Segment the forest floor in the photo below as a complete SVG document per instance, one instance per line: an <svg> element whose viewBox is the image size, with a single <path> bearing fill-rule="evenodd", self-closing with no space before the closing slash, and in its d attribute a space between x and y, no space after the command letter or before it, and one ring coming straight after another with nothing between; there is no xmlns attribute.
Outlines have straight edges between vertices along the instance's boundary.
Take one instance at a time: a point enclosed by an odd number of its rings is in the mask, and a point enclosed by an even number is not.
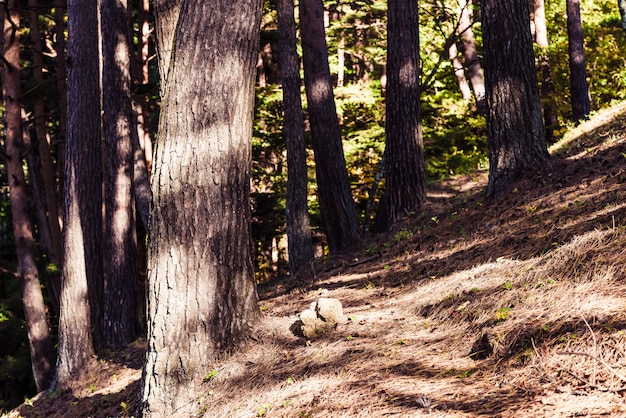
<svg viewBox="0 0 626 418"><path fill-rule="evenodd" d="M550 149L553 157L542 169L518 181L507 196L485 198L486 172L456 177L429 185L428 201L421 213L409 216L394 232L364 239L361 250L313 263L311 271L294 278L260 285L262 319L251 340L240 351L206 367L208 376L198 389L197 417L372 417L391 416L520 417L626 416L626 161L626 103L599 113L569 133ZM82 417L128 416L137 404L145 344L138 342L128 349L103 353L70 392L41 394L10 413L10 417ZM309 343L289 331L299 314L321 295L341 300L347 321L327 337Z"/></svg>

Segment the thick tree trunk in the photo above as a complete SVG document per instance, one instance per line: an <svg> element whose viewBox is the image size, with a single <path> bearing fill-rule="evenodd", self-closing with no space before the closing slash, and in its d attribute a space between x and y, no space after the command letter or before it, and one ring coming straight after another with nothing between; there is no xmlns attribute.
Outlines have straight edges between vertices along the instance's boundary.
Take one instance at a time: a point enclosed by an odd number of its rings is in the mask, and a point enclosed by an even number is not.
<svg viewBox="0 0 626 418"><path fill-rule="evenodd" d="M305 83L312 140L316 164L316 175L320 208L327 240L331 252L341 251L351 248L358 240L360 233L355 205L351 193L343 151L340 129L334 99L328 62L328 55L324 27L324 11L322 0L301 0L300 5L300 23L302 42Z"/></svg>
<svg viewBox="0 0 626 418"><path fill-rule="evenodd" d="M590 112L590 104L588 84L586 78L585 57L583 41L582 24L580 10L580 0L567 0L567 20L568 42L570 77L570 87L572 111L572 119L577 122L588 117Z"/></svg>
<svg viewBox="0 0 626 418"><path fill-rule="evenodd" d="M183 1L177 22L169 28L178 28L175 35L161 30L166 39L175 39L168 77L172 82L165 85L152 182L153 201L150 233L151 243L148 259L148 351L143 384L143 416L191 416L197 411L199 398L196 392L208 370L208 362L243 338L259 315L253 268L250 229L250 177L255 68L262 3L258 0L238 1Z"/></svg>
<svg viewBox="0 0 626 418"><path fill-rule="evenodd" d="M84 369L94 353L94 334L100 333L101 316L97 314L101 307L102 290L100 286L102 278L102 205L100 96L98 55L93 53L98 44L98 18L96 1L70 0L68 4L68 126L64 197L64 260L62 272L61 309L59 323L59 354L57 368L58 385L69 388L73 377Z"/></svg>
<svg viewBox="0 0 626 418"><path fill-rule="evenodd" d="M535 168L545 159L549 157L546 144L531 35L527 0L482 0L484 54L487 107L487 134L490 164L488 195L503 192L508 186L521 172Z"/></svg>
<svg viewBox="0 0 626 418"><path fill-rule="evenodd" d="M141 326L138 316L137 303L139 296L139 279L135 225L133 180L134 160L131 136L136 128L132 115L130 62L131 56L131 47L126 0L101 0L101 13L102 49L103 60L102 79L103 112L104 154L104 191L105 211L103 260L104 264L104 322L103 331L105 344L113 346L125 346L134 340L139 334Z"/></svg>
<svg viewBox="0 0 626 418"><path fill-rule="evenodd" d="M416 2L411 0L389 0L388 6L387 86L386 103L386 159L385 163L387 207L380 206L376 222L378 226L386 224L380 216L387 211L388 221L385 226L389 227L420 207L425 198L425 175L420 113L420 69L418 21L418 7Z"/></svg>
<svg viewBox="0 0 626 418"><path fill-rule="evenodd" d="M20 92L20 62L19 57L20 35L20 20L16 0L9 0L3 7L0 15L3 26L2 54L4 61L2 68L2 85L4 104L6 159L6 167L9 184L10 203L18 263L18 271L22 285L24 310L30 345L30 353L34 378L38 392L44 390L50 385L54 372L54 349L50 335L46 315L46 308L43 300L35 256L35 243L29 216L25 177L22 165L22 154L27 151L23 143Z"/></svg>

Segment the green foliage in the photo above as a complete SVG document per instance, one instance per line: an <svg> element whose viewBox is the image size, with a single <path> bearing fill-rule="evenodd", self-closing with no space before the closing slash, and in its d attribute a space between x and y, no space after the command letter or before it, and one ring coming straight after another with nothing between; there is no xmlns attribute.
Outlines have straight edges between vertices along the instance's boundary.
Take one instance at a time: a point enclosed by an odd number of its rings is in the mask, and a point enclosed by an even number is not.
<svg viewBox="0 0 626 418"><path fill-rule="evenodd" d="M32 377L28 337L25 323L21 298L21 287L17 278L4 272L5 267L12 268L4 263L0 268L0 280L4 286L5 296L0 301L0 343L0 386L4 389L0 390L0 410L9 410L20 404L26 396L33 396L36 392L35 384Z"/></svg>

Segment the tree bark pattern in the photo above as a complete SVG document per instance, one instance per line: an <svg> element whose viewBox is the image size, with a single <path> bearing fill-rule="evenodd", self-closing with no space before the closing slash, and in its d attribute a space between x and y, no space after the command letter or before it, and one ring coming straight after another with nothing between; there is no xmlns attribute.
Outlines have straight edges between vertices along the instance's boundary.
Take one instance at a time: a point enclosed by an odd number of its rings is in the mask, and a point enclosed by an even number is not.
<svg viewBox="0 0 626 418"><path fill-rule="evenodd" d="M313 147L315 155L316 167L317 192L328 245L331 252L347 250L355 244L360 235L356 209L351 193L343 151L340 129L334 99L328 62L328 54L324 26L324 11L322 0L302 0L299 4L305 85Z"/></svg>
<svg viewBox="0 0 626 418"><path fill-rule="evenodd" d="M22 132L19 47L20 43L20 22L17 1L9 0L4 6L0 15L3 26L3 35L1 51L4 61L1 73L4 104L6 163L7 175L9 179L9 196L13 227L13 231L18 261L18 271L22 287L22 296L34 379L38 391L44 390L49 386L54 375L54 349L50 335L46 315L46 309L43 298L35 256L35 244L32 225L29 218L28 199L22 157L27 150L24 145Z"/></svg>
<svg viewBox="0 0 626 418"><path fill-rule="evenodd" d="M98 57L94 52L94 45L98 45L98 21L96 0L68 0L68 49L67 53L68 71L67 77L68 93L68 126L66 150L64 205L64 260L62 272L61 311L59 321L59 349L57 369L58 384L62 387L69 387L73 377L84 369L94 353L94 334L100 332L101 317L96 312L101 309L102 284L102 177L99 69Z"/></svg>
<svg viewBox="0 0 626 418"><path fill-rule="evenodd" d="M416 2L409 0L389 0L388 5L387 87L386 106L386 188L389 222L390 226L420 207L425 197L424 157L422 140L419 97L420 93L420 82L418 16L418 7Z"/></svg>
<svg viewBox="0 0 626 418"><path fill-rule="evenodd" d="M487 132L490 166L488 194L492 195L504 191L508 186L521 172L537 167L540 162L549 156L545 140L534 55L530 31L530 21L527 0L482 0L484 54L487 107Z"/></svg>
<svg viewBox="0 0 626 418"><path fill-rule="evenodd" d="M208 362L240 340L259 315L257 294L254 279L250 233L250 188L251 142L254 96L254 77L262 3L258 0L214 1L182 1L175 37L164 34L175 41L168 79L172 81L165 86L157 146L151 183L152 191L151 244L148 257L148 351L143 384L143 416L191 416L197 409L195 393L207 372Z"/></svg>
<svg viewBox="0 0 626 418"><path fill-rule="evenodd" d="M103 324L104 344L112 346L125 346L137 337L141 328L137 306L139 298L139 276L137 260L137 246L135 224L133 181L134 175L134 157L131 136L136 134L136 126L132 117L131 80L131 47L128 20L128 8L126 0L102 0L100 5L101 11L102 53L103 57L102 74L102 89L104 149L104 193L105 209L103 262L104 266L103 309Z"/></svg>
<svg viewBox="0 0 626 418"><path fill-rule="evenodd" d="M588 85L586 77L585 58L582 25L580 10L580 0L567 0L567 21L568 43L570 78L570 87L572 111L572 119L577 122L588 117L590 112L590 102Z"/></svg>
<svg viewBox="0 0 626 418"><path fill-rule="evenodd" d="M313 259L310 224L308 210L308 182L306 158L306 146L304 134L303 115L300 91L301 81L299 74L299 62L296 47L296 32L293 0L279 0L277 4L280 57L280 64L282 83L284 115L284 135L287 151L288 180L287 185L286 220L290 271L294 274Z"/></svg>

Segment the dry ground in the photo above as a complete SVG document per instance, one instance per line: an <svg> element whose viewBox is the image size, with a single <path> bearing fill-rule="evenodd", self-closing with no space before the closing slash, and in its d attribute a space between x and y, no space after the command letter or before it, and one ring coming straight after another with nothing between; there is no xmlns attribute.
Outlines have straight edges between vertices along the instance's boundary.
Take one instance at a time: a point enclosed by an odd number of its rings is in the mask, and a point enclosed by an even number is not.
<svg viewBox="0 0 626 418"><path fill-rule="evenodd" d="M432 185L423 213L411 215L394 232L365 240L361 250L315 263L310 271L292 279L260 286L262 318L252 341L236 354L206 366L208 379L199 386L197 409L199 417L379 417L383 416L518 417L626 416L626 187L626 104L605 111L571 132L550 150L554 157L543 169L522 179L505 198L485 199L486 174L482 172ZM143 347L139 342L126 350L102 354L72 392L44 394L13 411L11 417L129 416L137 402ZM325 339L308 343L288 331L300 312L322 294L342 300L347 322Z"/></svg>

